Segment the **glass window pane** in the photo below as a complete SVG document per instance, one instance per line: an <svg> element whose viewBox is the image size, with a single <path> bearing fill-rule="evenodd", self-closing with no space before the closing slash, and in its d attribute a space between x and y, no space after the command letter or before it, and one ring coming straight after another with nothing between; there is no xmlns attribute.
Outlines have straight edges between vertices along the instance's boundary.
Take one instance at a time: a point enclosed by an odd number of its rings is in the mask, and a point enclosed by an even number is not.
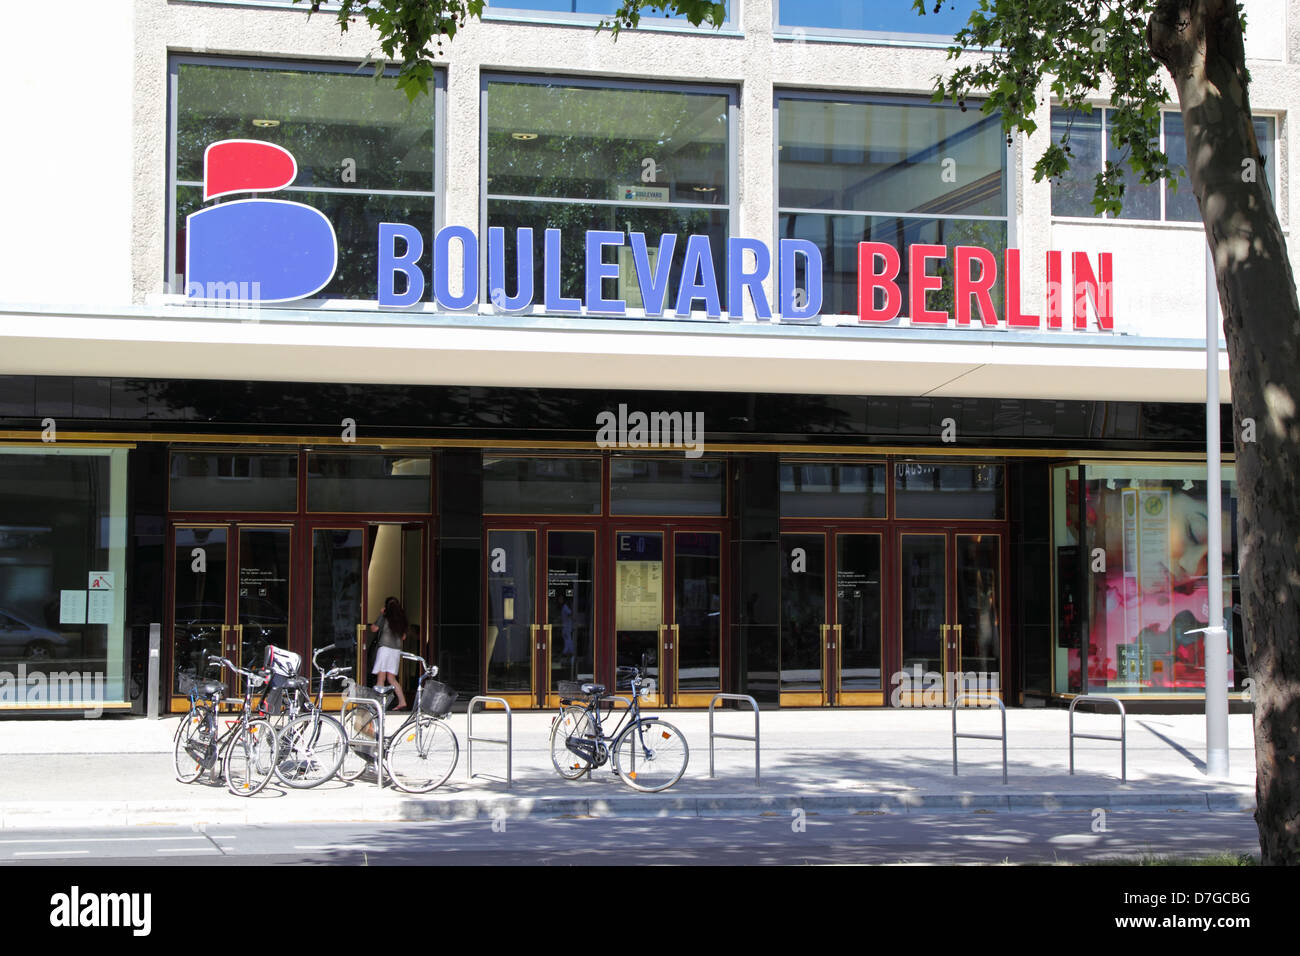
<svg viewBox="0 0 1300 956"><path fill-rule="evenodd" d="M594 515L601 513L601 461L593 458L508 458L484 457L484 514L563 514Z"/></svg>
<svg viewBox="0 0 1300 956"><path fill-rule="evenodd" d="M519 11L556 14L587 15L596 18L613 16L622 6L621 0L489 0L487 10L493 13L509 13ZM689 25L689 21L672 11L646 7L640 16L643 24L662 19L672 20L676 24ZM730 15L730 6L728 2L728 18Z"/></svg>
<svg viewBox="0 0 1300 956"><path fill-rule="evenodd" d="M180 674L199 679L219 679L217 669L208 667L208 656L223 654L222 629L227 623L227 578L228 530L224 527L176 527L175 532L174 571L174 612L172 693L180 693Z"/></svg>
<svg viewBox="0 0 1300 956"><path fill-rule="evenodd" d="M642 198L658 201L721 204L727 203L728 97L722 94L640 89L606 89L573 85L492 81L488 89L488 190L490 194L612 200L625 199L630 188ZM655 177L647 182L642 176L648 173Z"/></svg>
<svg viewBox="0 0 1300 956"><path fill-rule="evenodd" d="M1056 216L1095 217L1092 201L1095 189L1095 177L1102 171L1102 110L1098 109L1088 113L1052 108L1052 141L1059 143L1068 130L1068 141L1070 168L1063 177L1052 181L1052 214Z"/></svg>
<svg viewBox="0 0 1300 956"><path fill-rule="evenodd" d="M1144 184L1140 182L1139 175L1128 165L1129 150L1117 142L1110 127L1112 111L1106 110L1106 120L1108 140L1107 160L1120 164L1122 170L1124 187L1122 210L1117 218L1125 219L1160 220L1160 187L1158 183Z"/></svg>
<svg viewBox="0 0 1300 956"><path fill-rule="evenodd" d="M428 513L430 509L430 458L426 456L362 455L309 453L308 457L307 508L313 512L355 512Z"/></svg>
<svg viewBox="0 0 1300 956"><path fill-rule="evenodd" d="M787 462L780 466L781 496L781 516L786 517L832 517L855 518L886 517L886 470L884 464L817 463Z"/></svg>
<svg viewBox="0 0 1300 956"><path fill-rule="evenodd" d="M1000 520L1004 517L1004 466L1000 464L973 463L896 462L895 467L895 510L897 518L942 518Z"/></svg>
<svg viewBox="0 0 1300 956"><path fill-rule="evenodd" d="M779 202L784 207L920 213L924 214L1006 215L1005 175L1007 149L999 118L972 108L964 112L954 106L919 102L867 103L784 98L780 101Z"/></svg>
<svg viewBox="0 0 1300 956"><path fill-rule="evenodd" d="M901 265L898 282L902 295L902 313L909 312L910 266L906 247L917 244L943 244L949 246L949 259L942 261L930 260L927 266L927 274L944 278L944 287L927 294L927 307L932 310L947 310L951 314L954 306L952 273L955 245L973 245L991 249L1000 264L1007 244L1007 224L999 220L932 219L786 212L779 215L780 238L802 238L813 242L821 250L823 262L823 315L858 315L858 244L864 240L892 244L899 252ZM1004 298L1001 268L991 293L995 311L1001 316ZM796 281L799 288L805 288L806 259L799 257L796 261ZM885 290L878 288L876 305L883 307ZM973 311L973 321L979 323L978 311Z"/></svg>
<svg viewBox="0 0 1300 956"><path fill-rule="evenodd" d="M177 122L175 257L173 271L185 274L185 216L202 208L203 151L212 143L224 139L250 139L273 143L288 149L297 163L297 177L291 185L272 194L274 198L307 204L321 211L333 224L339 243L338 270L320 297L373 299L376 295L376 229L381 221L433 224L434 152L433 97L421 97L412 102L391 83L376 83L372 74L188 63L177 67ZM227 199L252 198L251 194L237 194Z"/></svg>
<svg viewBox="0 0 1300 956"><path fill-rule="evenodd" d="M1054 649L1055 693L1082 693L1080 653L1083 608L1080 591L1080 561L1078 507L1078 466L1057 467L1052 470L1054 566L1056 631Z"/></svg>
<svg viewBox="0 0 1300 956"><path fill-rule="evenodd" d="M291 512L297 510L297 453L250 454L220 451L174 452L171 457L170 508L174 511L214 512L221 511L266 512Z"/></svg>
<svg viewBox="0 0 1300 956"><path fill-rule="evenodd" d="M978 0L946 0L938 12L934 12L934 3L927 4L925 16L921 16L914 10L912 0L874 0L864 3L859 0L834 0L812 3L795 0L778 0L778 25L842 31L867 31L897 34L930 34L951 38L967 21L972 11L979 7Z"/></svg>
<svg viewBox="0 0 1300 956"><path fill-rule="evenodd" d="M1178 179L1178 188L1176 194L1166 182L1165 188L1166 204L1166 221L1200 222L1201 218L1190 181L1185 172L1187 158L1185 129L1182 114L1176 111L1166 111L1163 115L1166 145L1165 151L1168 156L1170 168L1184 171L1184 175ZM1257 117L1253 122L1266 177L1272 195L1276 197L1274 150L1274 120L1270 117Z"/></svg>
<svg viewBox="0 0 1300 956"><path fill-rule="evenodd" d="M1086 466L1086 501L1085 552L1101 547L1106 552L1106 572L1090 574L1087 690L1094 692L1117 691L1125 693L1203 693L1205 684L1204 637L1193 630L1205 626L1208 603L1208 508L1204 466L1121 465ZM1239 604L1235 538L1235 474L1225 466L1222 485L1223 605L1226 611ZM1229 682L1238 689L1246 674L1242 641L1233 639L1234 614L1224 613L1232 655Z"/></svg>
<svg viewBox="0 0 1300 956"><path fill-rule="evenodd" d="M677 688L681 691L716 690L720 688L721 634L721 535L715 532L677 532L673 535L674 557L674 622L677 626Z"/></svg>
<svg viewBox="0 0 1300 956"><path fill-rule="evenodd" d="M61 450L37 447L0 449L0 676L0 710L41 702L64 707L124 700L124 615L130 586L162 589L162 581L128 582L126 571L126 449Z"/></svg>
<svg viewBox="0 0 1300 956"><path fill-rule="evenodd" d="M882 589L881 536L873 534L840 534L836 536L837 552L836 592L840 647L840 688L845 691L873 691L882 689L881 653L882 649Z"/></svg>
<svg viewBox="0 0 1300 956"><path fill-rule="evenodd" d="M679 458L645 459L615 458L611 460L610 506L612 514L631 515L723 515L725 511L725 484L726 462L722 460L687 460Z"/></svg>
<svg viewBox="0 0 1300 956"><path fill-rule="evenodd" d="M826 536L819 534L781 534L781 633L780 688L782 692L824 690L823 669L824 665L823 626L827 625L825 589L826 565Z"/></svg>

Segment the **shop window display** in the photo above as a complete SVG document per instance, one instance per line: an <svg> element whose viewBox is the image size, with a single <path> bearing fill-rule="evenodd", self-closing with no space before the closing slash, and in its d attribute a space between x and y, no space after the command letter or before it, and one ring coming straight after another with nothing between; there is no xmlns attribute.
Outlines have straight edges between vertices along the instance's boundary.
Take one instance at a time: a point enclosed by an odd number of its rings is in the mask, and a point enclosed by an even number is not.
<svg viewBox="0 0 1300 956"><path fill-rule="evenodd" d="M1127 694L1203 693L1205 688L1205 635L1192 632L1207 625L1209 600L1208 499L1203 467L1101 465L1084 467L1083 515L1077 515L1078 479L1057 471L1057 524L1082 529L1083 554L1071 553L1068 538L1057 547L1058 691ZM1235 483L1229 466L1221 489L1223 513L1222 552L1225 610L1233 607L1237 579L1234 528ZM1085 563L1087 658L1086 687L1082 686L1079 643L1072 635L1083 611L1074 600L1079 560ZM1230 663L1229 681L1238 688L1245 675L1239 651ZM1225 614L1231 647L1238 642L1231 612Z"/></svg>

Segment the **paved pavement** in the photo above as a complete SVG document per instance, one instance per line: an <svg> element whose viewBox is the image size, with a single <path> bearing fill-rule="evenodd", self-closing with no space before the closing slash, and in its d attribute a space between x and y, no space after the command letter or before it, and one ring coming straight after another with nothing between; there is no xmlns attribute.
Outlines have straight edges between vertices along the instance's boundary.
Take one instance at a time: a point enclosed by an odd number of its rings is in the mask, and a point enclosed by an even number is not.
<svg viewBox="0 0 1300 956"><path fill-rule="evenodd" d="M1204 774L1205 722L1201 715L1141 715L1128 718L1128 782L1121 783L1119 744L1091 739L1076 742L1077 775L1068 775L1067 713L1053 708L1008 710L1009 783L1002 784L998 741L960 740L960 776L952 775L951 714L945 710L772 711L761 714L762 778L755 783L752 743L717 741L716 778L709 778L707 713L682 710L664 715L682 730L691 746L690 764L680 784L662 794L632 792L605 768L580 781L562 781L550 766L548 712L514 714L513 788L506 790L504 747L476 744L473 769L488 776L467 777L466 716L454 713L448 720L461 742L460 763L449 782L433 794L415 796L377 787L371 778L351 783L332 781L312 791L294 791L273 783L251 799L232 796L222 785L178 783L172 768L173 735L179 718L19 719L0 721L0 829L146 824L299 823L549 817L602 817L815 813L906 813L1086 810L1181 812L1219 811L1247 815L1254 809L1254 761L1251 716L1229 717L1231 775L1215 781ZM999 712L970 710L958 713L961 732L997 733ZM1076 714L1077 731L1116 734L1120 718L1110 714ZM749 733L754 723L752 714L728 712L715 716L719 732ZM476 734L502 736L503 714L476 715Z"/></svg>

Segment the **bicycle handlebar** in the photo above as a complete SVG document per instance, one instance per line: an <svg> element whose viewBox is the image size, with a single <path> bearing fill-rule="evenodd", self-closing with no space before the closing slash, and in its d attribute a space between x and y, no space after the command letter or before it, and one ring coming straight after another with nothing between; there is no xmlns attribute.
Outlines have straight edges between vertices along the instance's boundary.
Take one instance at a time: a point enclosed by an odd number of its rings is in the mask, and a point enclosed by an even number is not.
<svg viewBox="0 0 1300 956"><path fill-rule="evenodd" d="M254 687L269 683L270 677L238 667L229 659L215 655L209 655L208 666L220 665L249 679Z"/></svg>
<svg viewBox="0 0 1300 956"><path fill-rule="evenodd" d="M405 660L411 661L420 664L423 672L423 676L427 676L432 677L437 675L438 671L437 665L429 665L423 658L416 654L404 651L400 651L400 657Z"/></svg>

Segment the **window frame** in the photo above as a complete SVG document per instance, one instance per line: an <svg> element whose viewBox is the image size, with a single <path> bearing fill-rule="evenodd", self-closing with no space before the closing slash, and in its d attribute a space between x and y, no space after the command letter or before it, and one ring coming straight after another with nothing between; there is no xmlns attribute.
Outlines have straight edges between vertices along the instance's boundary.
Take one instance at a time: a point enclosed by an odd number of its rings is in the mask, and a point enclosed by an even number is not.
<svg viewBox="0 0 1300 956"><path fill-rule="evenodd" d="M694 209L725 213L727 239L735 237L740 214L738 137L739 127L739 91L737 87L721 84L652 81L640 82L619 77L537 74L484 70L480 72L479 105L479 236L485 247L488 230L488 212L491 201L537 202L567 205L627 206L632 205L664 209ZM503 82L540 86L563 85L597 90L690 93L725 96L727 100L726 184L728 201L724 204L642 201L632 203L611 199L525 196L513 194L491 194L488 187L489 164L489 84ZM585 301L579 313L562 313L586 317L641 321L654 319L634 315L612 316L588 313ZM479 254L479 286L482 291L489 288L487 255ZM492 306L480 296L479 311L488 311ZM674 318L667 308L661 320L688 321ZM725 276L719 276L719 288L725 298ZM535 301L525 315L539 314ZM723 321L727 321L727 311L723 308Z"/></svg>
<svg viewBox="0 0 1300 956"><path fill-rule="evenodd" d="M772 0L772 38L777 41L796 42L807 41L849 43L915 47L945 50L953 45L953 35L945 33L873 31L785 25L780 22L780 10L781 0ZM917 23L924 23L922 17L916 15Z"/></svg>
<svg viewBox="0 0 1300 956"><path fill-rule="evenodd" d="M1075 223L1096 223L1101 222L1148 226L1155 225L1186 229L1204 230L1201 220L1169 219L1167 211L1168 180L1160 179L1154 185L1158 188L1160 219L1123 218L1104 212L1098 215L1084 216L1059 214L1052 208L1049 216L1052 222ZM1277 191L1282 186L1278 162L1279 151L1278 144L1281 123L1279 114L1266 110L1252 112L1252 130L1255 121L1266 120L1272 123L1272 134L1269 145L1269 155L1263 155L1265 180L1280 220L1284 208ZM1115 108L1102 104L1093 104L1093 113L1102 112L1101 137L1101 162L1103 171L1110 153L1110 129L1107 117ZM1162 107L1158 149L1167 154L1166 115L1180 113L1179 109ZM1178 177L1179 189L1191 189L1190 178ZM1050 106L1051 115L1066 108L1053 102ZM1050 206L1055 196L1054 191L1048 201ZM1055 120L1049 117L1049 129ZM1055 189L1056 183L1052 182L1050 188Z"/></svg>
<svg viewBox="0 0 1300 956"><path fill-rule="evenodd" d="M971 221L1005 222L1007 226L1007 248L1017 248L1019 232L1019 213L1015 199L1016 172L1019 164L1020 138L1014 136L1011 145L1006 146L1006 159L1003 169L1003 192L1007 209L1004 216L968 215L929 215L880 210L852 210L835 208L813 209L802 207L785 207L780 204L781 182L781 151L780 110L781 100L801 100L821 102L842 102L887 105L938 106L927 97L918 94L796 89L777 86L773 91L773 180L771 249L778 249L781 237L781 218L784 213L835 216L844 215L862 218L885 217L925 220L945 219ZM856 313L835 313L823 312L819 318L832 320L857 319ZM979 109L983 101L970 100L967 108ZM778 263L773 262L773 282L778 281Z"/></svg>
<svg viewBox="0 0 1300 956"><path fill-rule="evenodd" d="M184 295L184 275L173 271L176 261L177 231L176 227L179 99L179 74L181 66L196 65L309 73L358 74L357 64L316 60L304 61L284 58L187 54L169 54L167 66L167 138L165 221L165 257L162 280L164 290L177 294ZM434 235L444 225L446 180L447 69L437 66L431 91L433 116L433 213L431 227ZM296 309L316 307L329 303L374 303L378 292L373 299L351 299L316 296L284 302L256 303L260 309ZM367 194L366 190L345 190L328 187L314 187L310 192L341 192ZM392 66L384 69L384 78L397 78L399 68ZM368 194L383 194L394 191L379 190ZM287 186L284 191L299 191Z"/></svg>
<svg viewBox="0 0 1300 956"><path fill-rule="evenodd" d="M609 15L590 13L536 10L512 5L509 0L504 0L499 5L490 0L486 0L481 17L482 22L510 22L548 25L589 27L609 19ZM637 30L678 33L708 36L743 36L743 26L735 0L727 0L727 19L717 28L693 26L686 21L673 18L643 15L639 21Z"/></svg>

